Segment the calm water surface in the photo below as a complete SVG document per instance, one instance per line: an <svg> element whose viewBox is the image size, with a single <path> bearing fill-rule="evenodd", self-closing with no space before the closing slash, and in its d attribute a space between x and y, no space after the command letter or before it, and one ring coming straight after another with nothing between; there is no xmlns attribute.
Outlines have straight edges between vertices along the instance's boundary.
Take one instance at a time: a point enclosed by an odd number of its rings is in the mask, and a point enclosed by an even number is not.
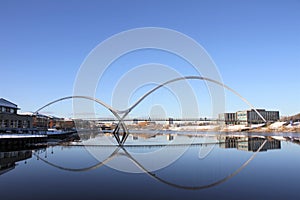
<svg viewBox="0 0 300 200"><path fill-rule="evenodd" d="M299 199L300 181L300 148L297 134L274 134L274 138L269 133L261 135L229 134L222 135L210 133L205 133L192 137L187 134L172 133L155 135L151 134L130 135L125 147L119 148L106 141L113 141L111 136L98 135L86 136L82 141L65 143L43 147L39 148L1 149L0 158L1 169L0 176L1 199L118 199L122 198L129 199L261 199Z"/></svg>

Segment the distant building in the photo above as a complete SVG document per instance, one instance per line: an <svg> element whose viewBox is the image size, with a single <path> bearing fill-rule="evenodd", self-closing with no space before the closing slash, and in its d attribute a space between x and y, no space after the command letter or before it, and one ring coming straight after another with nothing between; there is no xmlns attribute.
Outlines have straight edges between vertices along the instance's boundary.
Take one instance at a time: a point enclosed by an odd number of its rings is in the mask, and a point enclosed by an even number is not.
<svg viewBox="0 0 300 200"><path fill-rule="evenodd" d="M32 127L38 129L36 130L44 131L48 129L50 127L48 126L52 124L50 122L50 118L49 116L37 113L29 112L23 112L25 113L20 113L20 115L27 116L32 118Z"/></svg>
<svg viewBox="0 0 300 200"><path fill-rule="evenodd" d="M172 141L174 138L175 137L171 134L169 134L168 133L167 138L168 141Z"/></svg>
<svg viewBox="0 0 300 200"><path fill-rule="evenodd" d="M224 122L226 125L233 124L243 124L248 125L255 124L264 123L264 121L253 108L250 110L239 111L235 113L225 113L219 114L219 120ZM264 109L257 109L257 110L264 119L268 122L274 122L279 120L279 111L267 111Z"/></svg>
<svg viewBox="0 0 300 200"><path fill-rule="evenodd" d="M1 98L0 99L0 112L2 113L6 113L17 114L17 110L19 109L16 104L13 103L5 99Z"/></svg>
<svg viewBox="0 0 300 200"><path fill-rule="evenodd" d="M50 120L48 116L40 114L34 114L36 115L32 115L33 119L33 127L38 128L40 130L46 130L48 129Z"/></svg>
<svg viewBox="0 0 300 200"><path fill-rule="evenodd" d="M21 115L17 114L17 110L19 110L18 106L15 104L5 99L1 98L0 99L0 132L21 132L24 130L32 129L33 127L33 120L31 116Z"/></svg>
<svg viewBox="0 0 300 200"><path fill-rule="evenodd" d="M219 114L219 120L224 121L226 125L233 124L237 123L236 122L236 113L221 113L223 114Z"/></svg>
<svg viewBox="0 0 300 200"><path fill-rule="evenodd" d="M35 128L40 131L44 131L50 128L62 129L64 130L71 129L75 128L75 124L73 120L71 119L60 118L52 116L45 115L38 113L28 112L24 112L26 113L22 113L19 115L24 115L31 116L33 121L32 124L33 128Z"/></svg>
<svg viewBox="0 0 300 200"><path fill-rule="evenodd" d="M169 118L168 121L169 121L169 125L173 125L174 123L174 119L173 118Z"/></svg>
<svg viewBox="0 0 300 200"><path fill-rule="evenodd" d="M241 111L236 112L236 119L238 124L245 124L249 125L254 124L264 123L264 120L260 117L256 111L252 109L253 110L249 110ZM256 109L267 122L274 122L279 120L279 111L267 111L264 109Z"/></svg>
<svg viewBox="0 0 300 200"><path fill-rule="evenodd" d="M133 120L133 124L138 124L138 119L134 118Z"/></svg>
<svg viewBox="0 0 300 200"><path fill-rule="evenodd" d="M49 121L51 122L55 125L51 126L53 127L49 126L50 128L54 128L54 127L58 129L68 130L69 129L74 129L75 127L75 123L72 119L58 118L54 118L54 120L52 119Z"/></svg>
<svg viewBox="0 0 300 200"><path fill-rule="evenodd" d="M138 136L133 136L133 140L138 140Z"/></svg>
<svg viewBox="0 0 300 200"><path fill-rule="evenodd" d="M0 133L27 133L35 131L45 131L49 128L53 128L62 129L66 130L75 128L75 124L72 119L56 118L58 117L49 116L37 113L27 112L22 113L18 114L17 112L20 108L15 104L5 99L0 98Z"/></svg>

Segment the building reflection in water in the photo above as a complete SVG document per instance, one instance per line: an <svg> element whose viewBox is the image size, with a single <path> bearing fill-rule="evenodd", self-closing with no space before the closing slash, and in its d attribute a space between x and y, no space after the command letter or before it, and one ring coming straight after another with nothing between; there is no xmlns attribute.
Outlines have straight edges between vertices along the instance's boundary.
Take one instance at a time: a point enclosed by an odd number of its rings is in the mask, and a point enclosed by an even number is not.
<svg viewBox="0 0 300 200"><path fill-rule="evenodd" d="M17 151L17 150L15 151L1 151L0 154L0 175L1 175L15 168L17 162L28 159L32 157L32 151L30 150L23 150Z"/></svg>
<svg viewBox="0 0 300 200"><path fill-rule="evenodd" d="M223 136L219 137L220 144L218 145L222 148L234 148L239 150L255 152L257 151L266 139L267 139L267 141L265 145L261 148L260 152L275 149L281 149L281 141L270 138L250 137L244 137L226 136Z"/></svg>

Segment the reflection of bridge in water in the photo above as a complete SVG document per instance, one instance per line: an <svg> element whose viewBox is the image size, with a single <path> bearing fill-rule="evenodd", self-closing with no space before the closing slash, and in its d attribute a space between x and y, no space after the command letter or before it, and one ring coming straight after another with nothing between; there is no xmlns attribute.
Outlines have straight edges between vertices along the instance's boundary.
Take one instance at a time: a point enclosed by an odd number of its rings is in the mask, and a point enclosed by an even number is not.
<svg viewBox="0 0 300 200"><path fill-rule="evenodd" d="M188 146L204 146L219 145L220 148L235 148L239 150L253 151L254 152L249 159L245 161L242 165L233 172L228 175L208 184L191 186L186 185L182 185L172 182L160 177L159 175L149 170L145 167L136 159L128 152L128 148L143 147L143 145L127 145L120 147L121 146L106 145L78 145L66 144L60 147L76 147L81 148L85 147L90 148L114 148L113 152L107 158L100 162L88 167L82 168L71 168L65 167L52 163L47 160L47 149L24 150L9 152L0 152L0 163L5 163L7 159L12 160L11 158L14 158L13 162L9 162L6 169L4 169L4 164L1 168L3 169L2 174L8 171L14 169L15 164L14 163L25 159L25 160L34 156L39 160L49 165L58 169L66 171L79 172L83 172L97 169L107 164L115 158L120 157L125 157L128 159L144 173L148 175L152 178L160 182L170 186L182 189L189 190L199 190L208 188L216 186L223 183L237 175L240 172L256 157L259 152L268 150L269 149L281 149L280 141L266 137L247 137L238 136L218 135L218 142L214 143L204 143L182 144L168 144L168 146L173 146L175 147L187 145ZM239 149L239 143L242 144L248 143L249 147L247 148ZM167 145L147 145L148 148L154 147L154 148L166 146ZM53 152L53 146L48 146L52 148L52 154ZM46 156L41 156L44 152Z"/></svg>
<svg viewBox="0 0 300 200"><path fill-rule="evenodd" d="M150 171L131 155L124 146L115 146L115 150L105 159L101 162L95 164L91 166L83 168L70 168L61 166L50 162L40 156L40 155L36 153L32 154L40 160L49 165L58 169L66 171L79 172L83 172L93 170L101 167L107 164L115 158L120 156L128 158L128 159L144 173L148 174L152 178L160 182L173 187L188 190L198 190L205 189L216 186L223 183L232 178L242 171L257 155L259 152L264 151L268 147L268 143L274 141L267 138L260 138L257 140L252 140L258 142L259 146L254 152L249 159L244 162L241 166L232 173L213 182L207 184L201 185L190 186L177 184L178 183L171 182L160 177L155 173ZM96 145L92 145L87 147L98 148L111 148L114 146ZM226 140L224 142L218 143L210 143L206 144L207 145L212 145L217 144L221 145L230 141ZM247 140L241 139L236 139L240 142L244 142ZM82 147L84 146L70 145L73 147ZM206 145L203 143L204 144L193 144L195 145ZM152 145L148 145L148 147L150 146Z"/></svg>
<svg viewBox="0 0 300 200"><path fill-rule="evenodd" d="M34 156L39 160L51 166L64 171L81 172L87 171L94 170L103 166L107 164L115 158L118 157L125 157L128 159L143 172L145 173L155 180L170 186L182 189L189 190L199 190L208 188L216 186L223 183L232 178L242 171L257 155L260 152L265 151L271 149L281 149L280 140L272 139L268 136L264 137L249 137L241 135L234 136L230 135L218 135L219 142L215 143L196 143L191 146L201 146L206 145L208 146L217 144L221 148L234 148L238 150L243 150L250 151L254 152L249 159L244 162L241 166L227 176L223 177L213 182L203 185L182 185L172 182L160 177L157 173L150 171L145 167L128 152L128 148L133 147L142 147L140 146L135 146L125 145L124 147L116 146L94 145L86 146L92 148L114 148L114 151L105 159L101 162L95 164L91 166L83 168L69 168L57 165L47 160L47 150L32 150L28 149L24 150L16 150L7 152L3 150L0 152L1 174L14 169L15 163L24 160L28 159ZM70 145L66 144L65 147L75 147L82 148L87 145ZM247 143L248 147L246 148L240 148L240 144L246 145L244 144ZM291 142L300 140L298 138L291 138ZM44 152L46 156L41 156ZM151 144L146 146L151 147ZM155 147L163 147L161 146L154 146ZM173 146L176 147L177 143Z"/></svg>

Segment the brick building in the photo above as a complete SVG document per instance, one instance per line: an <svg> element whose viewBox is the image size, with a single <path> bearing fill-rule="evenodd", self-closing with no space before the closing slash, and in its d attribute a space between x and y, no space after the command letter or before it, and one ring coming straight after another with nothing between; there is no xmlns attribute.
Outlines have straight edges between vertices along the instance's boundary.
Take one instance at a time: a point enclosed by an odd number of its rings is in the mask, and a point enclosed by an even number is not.
<svg viewBox="0 0 300 200"><path fill-rule="evenodd" d="M32 129L33 127L33 120L31 116L21 115L17 114L17 110L19 110L18 106L15 104L5 99L1 98L0 99L0 133L3 132L21 132L24 130Z"/></svg>

